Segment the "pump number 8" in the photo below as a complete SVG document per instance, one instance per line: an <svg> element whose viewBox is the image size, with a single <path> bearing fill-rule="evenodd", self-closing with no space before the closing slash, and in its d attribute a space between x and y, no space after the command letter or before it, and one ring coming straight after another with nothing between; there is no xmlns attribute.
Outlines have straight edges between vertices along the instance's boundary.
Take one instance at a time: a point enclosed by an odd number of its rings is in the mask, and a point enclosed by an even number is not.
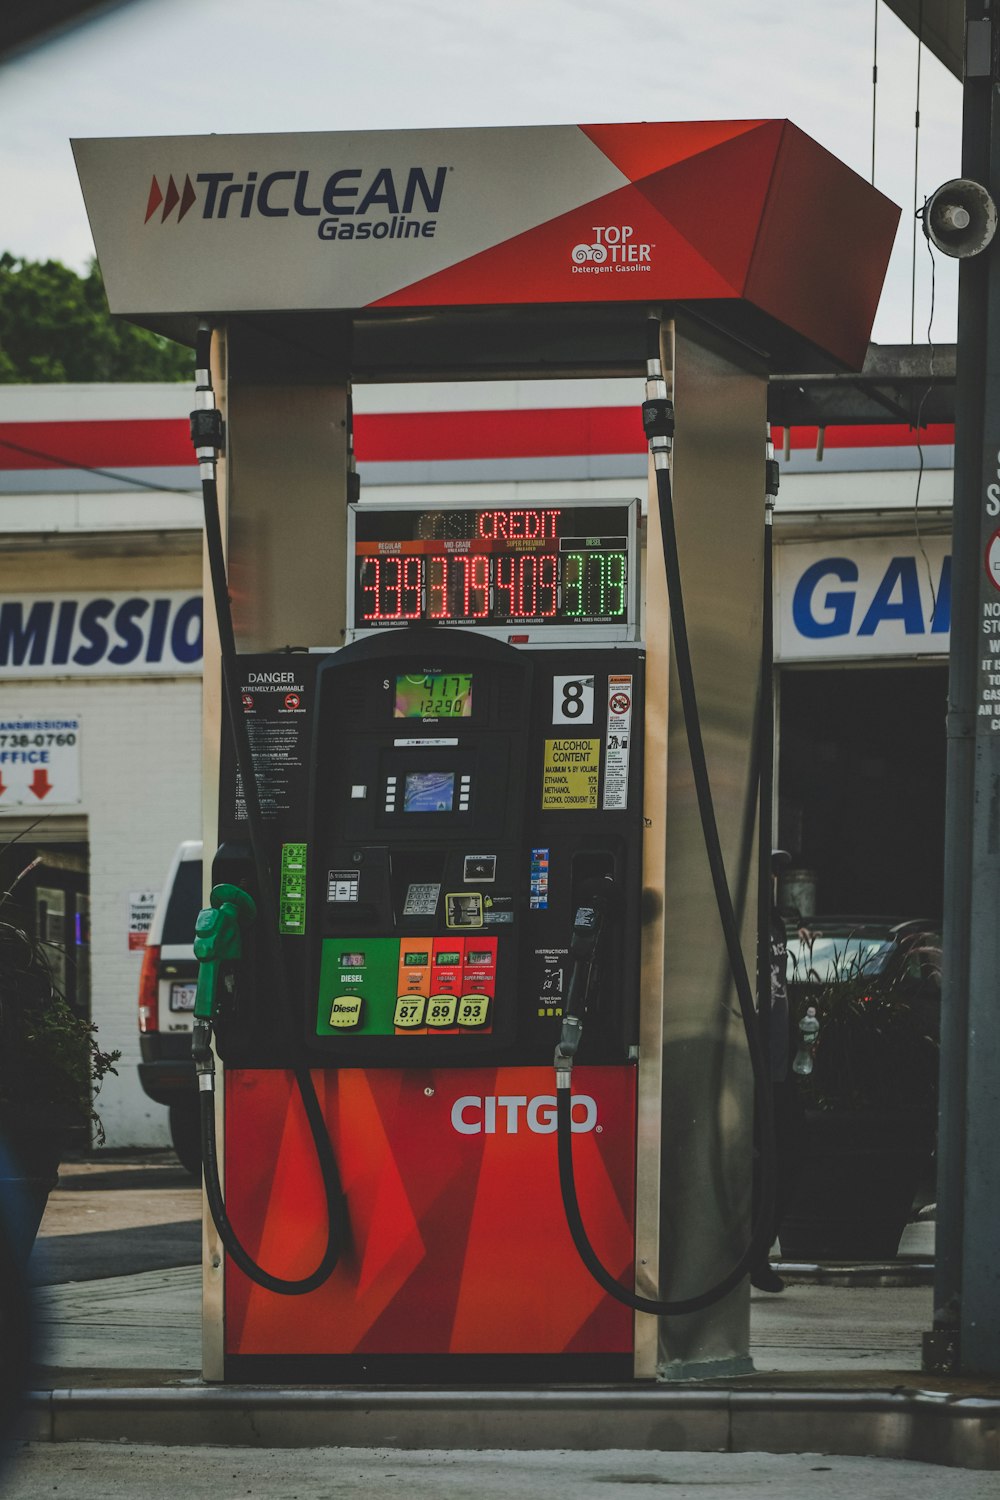
<svg viewBox="0 0 1000 1500"><path fill-rule="evenodd" d="M552 724L592 724L594 720L594 677L582 678L574 676L553 676L553 705Z"/></svg>

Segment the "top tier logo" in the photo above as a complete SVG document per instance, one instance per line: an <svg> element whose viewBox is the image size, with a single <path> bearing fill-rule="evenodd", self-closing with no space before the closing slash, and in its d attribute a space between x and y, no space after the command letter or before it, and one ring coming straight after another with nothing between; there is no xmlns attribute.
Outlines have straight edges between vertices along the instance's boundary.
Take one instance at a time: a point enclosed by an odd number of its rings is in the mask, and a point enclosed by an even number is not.
<svg viewBox="0 0 1000 1500"><path fill-rule="evenodd" d="M178 223L199 203L203 220L285 219L291 216L315 220L319 239L413 239L434 237L449 167L412 167L396 172L386 166L369 173L359 168L341 168L324 177L307 169L270 171L262 176L255 170L240 176L224 171L185 174L182 181L170 173L164 187L156 174L152 177L145 210L147 224L159 211L158 222L162 224L175 215Z"/></svg>
<svg viewBox="0 0 1000 1500"><path fill-rule="evenodd" d="M593 226L593 243L577 243L571 250L572 269L574 273L589 274L631 272L649 272L652 244L636 241L634 227L627 225Z"/></svg>

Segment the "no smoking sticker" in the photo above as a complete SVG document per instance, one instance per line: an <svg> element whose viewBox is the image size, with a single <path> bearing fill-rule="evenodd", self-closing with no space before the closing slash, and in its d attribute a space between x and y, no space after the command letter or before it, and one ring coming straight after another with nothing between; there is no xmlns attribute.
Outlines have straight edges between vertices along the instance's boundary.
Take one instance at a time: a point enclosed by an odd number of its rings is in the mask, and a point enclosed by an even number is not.
<svg viewBox="0 0 1000 1500"><path fill-rule="evenodd" d="M1000 528L991 537L986 550L985 561L987 575L994 586L1000 592Z"/></svg>

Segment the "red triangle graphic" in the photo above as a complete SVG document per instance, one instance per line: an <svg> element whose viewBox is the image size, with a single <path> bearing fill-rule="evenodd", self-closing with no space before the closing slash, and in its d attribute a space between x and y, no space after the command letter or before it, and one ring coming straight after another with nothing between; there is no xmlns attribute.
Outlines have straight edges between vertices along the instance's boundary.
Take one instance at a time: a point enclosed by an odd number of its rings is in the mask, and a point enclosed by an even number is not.
<svg viewBox="0 0 1000 1500"><path fill-rule="evenodd" d="M196 194L190 179L190 175L186 175L183 192L180 201L180 210L178 216L178 223L182 220L193 204L196 199Z"/></svg>
<svg viewBox="0 0 1000 1500"><path fill-rule="evenodd" d="M176 184L171 173L169 177L167 189L161 221L163 223L178 202L180 197Z"/></svg>
<svg viewBox="0 0 1000 1500"><path fill-rule="evenodd" d="M631 301L647 298L689 298L732 297L733 289L722 275L671 225L637 187L628 185L475 255L374 302L373 306L434 306L585 301ZM629 231L623 243L617 236Z"/></svg>
<svg viewBox="0 0 1000 1500"><path fill-rule="evenodd" d="M760 121L693 121L687 122L595 125L580 126L581 130L606 157L633 182L706 150L718 144L758 128Z"/></svg>
<svg viewBox="0 0 1000 1500"><path fill-rule="evenodd" d="M636 186L663 215L737 291L744 290L785 123L776 120L651 175Z"/></svg>
<svg viewBox="0 0 1000 1500"><path fill-rule="evenodd" d="M163 195L154 174L151 181L151 185L147 205L144 222L148 222L153 213L162 201Z"/></svg>

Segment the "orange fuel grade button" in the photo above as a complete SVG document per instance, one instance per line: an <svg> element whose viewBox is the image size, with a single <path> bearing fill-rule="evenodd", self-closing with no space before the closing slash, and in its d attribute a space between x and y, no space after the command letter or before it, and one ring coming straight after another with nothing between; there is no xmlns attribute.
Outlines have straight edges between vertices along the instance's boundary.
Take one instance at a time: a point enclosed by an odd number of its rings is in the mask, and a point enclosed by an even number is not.
<svg viewBox="0 0 1000 1500"><path fill-rule="evenodd" d="M426 1006L426 1000L425 996L409 993L398 996L394 1014L394 1026L398 1028L417 1028L423 1025Z"/></svg>

